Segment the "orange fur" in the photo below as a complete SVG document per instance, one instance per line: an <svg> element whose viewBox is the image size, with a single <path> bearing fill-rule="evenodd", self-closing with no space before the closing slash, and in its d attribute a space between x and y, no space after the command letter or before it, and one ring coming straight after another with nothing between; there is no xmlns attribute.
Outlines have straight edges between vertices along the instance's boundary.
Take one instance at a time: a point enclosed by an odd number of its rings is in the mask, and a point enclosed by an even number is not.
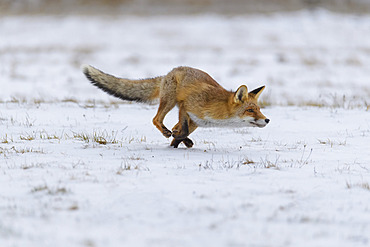
<svg viewBox="0 0 370 247"><path fill-rule="evenodd" d="M231 92L226 90L221 86L210 76L206 73L200 70L188 67L179 67L174 69L166 75L151 79L137 80L121 79L104 73L90 66L84 66L83 70L85 74L92 83L108 93L123 99L142 102L152 102L154 99L159 98L159 107L156 115L153 119L153 123L161 132L166 137L174 136L171 146L177 147L182 141L187 147L191 147L193 143L188 137L198 126L202 127L215 126L247 127L249 126L264 127L269 121L261 112L259 107L257 101L264 88L264 86L249 92L245 85L240 86L236 92ZM176 104L179 108L179 122L170 131L163 123L165 116Z"/></svg>

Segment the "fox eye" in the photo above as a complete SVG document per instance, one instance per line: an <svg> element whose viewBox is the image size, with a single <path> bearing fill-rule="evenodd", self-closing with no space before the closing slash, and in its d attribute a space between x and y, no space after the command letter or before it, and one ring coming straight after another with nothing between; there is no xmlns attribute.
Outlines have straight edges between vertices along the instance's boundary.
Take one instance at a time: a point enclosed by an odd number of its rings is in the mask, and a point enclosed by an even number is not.
<svg viewBox="0 0 370 247"><path fill-rule="evenodd" d="M253 113L255 111L252 109L247 109L247 112L249 112Z"/></svg>

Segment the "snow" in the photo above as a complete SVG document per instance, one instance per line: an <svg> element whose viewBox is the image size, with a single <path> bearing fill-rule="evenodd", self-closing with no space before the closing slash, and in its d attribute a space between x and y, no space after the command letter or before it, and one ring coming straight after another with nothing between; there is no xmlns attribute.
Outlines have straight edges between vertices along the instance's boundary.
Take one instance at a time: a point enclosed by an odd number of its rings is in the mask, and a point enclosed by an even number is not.
<svg viewBox="0 0 370 247"><path fill-rule="evenodd" d="M13 86L3 88L0 93L0 98L7 101L11 97L30 99L39 98L47 100L74 98L79 100L97 98L108 100L107 96L99 93L81 80L80 64L89 64L113 74L129 78L140 78L157 76L168 73L172 68L181 65L192 66L206 71L228 89L236 90L240 84L245 83L252 89L263 85L267 86L263 97L273 104L287 104L312 102L326 105L341 104L362 105L367 101L370 90L367 66L370 62L370 36L369 27L370 17L349 15L334 14L323 11L313 12L302 12L261 16L257 15L229 17L207 15L175 17L171 16L141 17L134 16L108 17L85 16L3 17L0 24L1 83L11 81ZM20 87L27 90L20 91Z"/></svg>
<svg viewBox="0 0 370 247"><path fill-rule="evenodd" d="M368 67L370 61L369 17L318 12L229 17L221 16L140 17L136 16L108 17L89 16L1 17L0 24L0 172L0 246L265 246L368 246L370 242L370 162L369 144L370 128ZM190 136L195 146L189 150L181 144L178 149L169 148L170 140L163 137L151 122L158 106L120 102L91 86L81 72L80 66L86 62L109 73L130 78L141 78L161 75L182 64L203 69L228 89L235 89L244 82L250 90L266 84L261 100L270 103L261 112L272 121L264 128L199 128ZM172 111L164 121L170 129L177 121L177 111Z"/></svg>

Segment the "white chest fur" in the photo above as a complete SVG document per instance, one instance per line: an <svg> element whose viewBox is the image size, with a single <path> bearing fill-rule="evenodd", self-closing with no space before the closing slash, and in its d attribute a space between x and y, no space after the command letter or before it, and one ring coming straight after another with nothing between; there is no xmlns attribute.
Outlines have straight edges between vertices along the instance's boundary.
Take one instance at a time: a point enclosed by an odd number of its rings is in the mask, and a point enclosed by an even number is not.
<svg viewBox="0 0 370 247"><path fill-rule="evenodd" d="M214 119L206 116L204 119L200 118L198 118L195 114L189 113L188 114L192 121L193 121L200 127L253 127L254 125L250 123L254 120L254 119L250 117L242 118L238 117L234 117L226 119Z"/></svg>

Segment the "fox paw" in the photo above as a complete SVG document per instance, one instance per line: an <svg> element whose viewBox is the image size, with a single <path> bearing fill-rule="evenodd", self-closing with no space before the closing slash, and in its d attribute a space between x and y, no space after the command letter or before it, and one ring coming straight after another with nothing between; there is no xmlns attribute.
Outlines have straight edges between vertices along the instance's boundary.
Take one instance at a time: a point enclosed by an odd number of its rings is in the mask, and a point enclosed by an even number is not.
<svg viewBox="0 0 370 247"><path fill-rule="evenodd" d="M181 142L183 140L173 139L170 145L171 146L175 148L178 148L178 146Z"/></svg>
<svg viewBox="0 0 370 247"><path fill-rule="evenodd" d="M172 135L175 139L177 139L184 140L182 139L186 138L187 134L177 130L173 130Z"/></svg>
<svg viewBox="0 0 370 247"><path fill-rule="evenodd" d="M182 139L175 139L175 137L172 141L170 146L175 147L173 148L178 148L178 146L182 141L187 148L191 148L193 145L193 143L191 139L187 138L180 140Z"/></svg>
<svg viewBox="0 0 370 247"><path fill-rule="evenodd" d="M194 144L192 140L188 138L185 138L183 141L183 142L187 148L191 148L193 145Z"/></svg>
<svg viewBox="0 0 370 247"><path fill-rule="evenodd" d="M163 128L162 133L166 138L168 138L172 136L172 132L169 130L165 128Z"/></svg>

